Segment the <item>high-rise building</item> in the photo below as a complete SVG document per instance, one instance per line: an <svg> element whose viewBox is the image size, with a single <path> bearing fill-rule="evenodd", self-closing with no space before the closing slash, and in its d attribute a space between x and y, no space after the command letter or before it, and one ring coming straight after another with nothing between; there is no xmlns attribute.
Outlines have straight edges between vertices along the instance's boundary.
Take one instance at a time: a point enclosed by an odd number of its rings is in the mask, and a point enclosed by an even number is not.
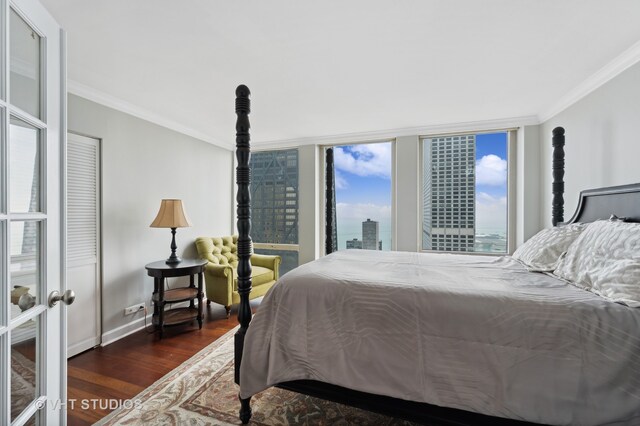
<svg viewBox="0 0 640 426"><path fill-rule="evenodd" d="M354 239L346 241L346 248L349 249L362 249L363 247L363 242L357 238L354 238Z"/></svg>
<svg viewBox="0 0 640 426"><path fill-rule="evenodd" d="M251 234L255 243L298 244L298 153L296 149L287 150L269 151L252 153L250 164L252 176L251 195L251 207L252 227Z"/></svg>
<svg viewBox="0 0 640 426"><path fill-rule="evenodd" d="M254 243L254 250L255 254L277 255L281 256L280 277L299 265L299 253L297 245L299 244L298 217L298 193L299 175L298 152L297 148L287 150L262 151L252 153L250 162L251 174L251 184L250 188L252 225L251 236ZM258 247L262 244L285 244L291 246L285 249L277 248Z"/></svg>
<svg viewBox="0 0 640 426"><path fill-rule="evenodd" d="M369 250L379 250L379 222L368 219L362 223L362 231L363 237L362 248Z"/></svg>
<svg viewBox="0 0 640 426"><path fill-rule="evenodd" d="M475 168L476 146L475 135L459 135L430 138L424 140L423 186L423 249L428 250L457 251L474 251L475 237Z"/></svg>

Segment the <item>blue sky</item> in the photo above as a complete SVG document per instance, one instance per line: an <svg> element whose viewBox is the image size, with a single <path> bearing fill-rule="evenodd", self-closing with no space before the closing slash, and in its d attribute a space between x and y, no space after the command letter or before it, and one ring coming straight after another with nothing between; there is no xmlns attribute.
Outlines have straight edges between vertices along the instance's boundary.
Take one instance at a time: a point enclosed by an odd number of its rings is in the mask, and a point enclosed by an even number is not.
<svg viewBox="0 0 640 426"><path fill-rule="evenodd" d="M481 134L476 135L476 160L479 161L484 157L489 155L493 155L497 156L504 161L505 170L506 172L507 148L507 133L501 132L503 133ZM496 185L489 185L478 183L477 184L476 188L478 192L484 192L494 196L506 196L506 174L504 177L504 183Z"/></svg>
<svg viewBox="0 0 640 426"><path fill-rule="evenodd" d="M360 176L352 174L343 170L339 170L347 185L337 189L337 202L358 203L391 204L391 181L389 177L373 176Z"/></svg>
<svg viewBox="0 0 640 426"><path fill-rule="evenodd" d="M506 235L507 211L507 132L476 135L476 234L483 233L497 233Z"/></svg>
<svg viewBox="0 0 640 426"><path fill-rule="evenodd" d="M347 188L337 190L337 195L343 202L356 203L391 204L391 182L389 178L375 177L363 177L351 175L344 176L348 183Z"/></svg>
<svg viewBox="0 0 640 426"><path fill-rule="evenodd" d="M391 142L384 143L365 144L335 147L334 152L336 171L336 192L338 239L338 248L345 249L345 240L355 238L362 239L362 222L369 218L379 222L380 238L383 243L383 249L389 250L391 245Z"/></svg>
<svg viewBox="0 0 640 426"><path fill-rule="evenodd" d="M357 238L361 239L361 222L369 218L380 222L380 235L385 249L389 249L391 242L391 142L383 143L336 146L334 151L336 170L336 194L339 248L344 249L346 239ZM506 198L507 134L502 132L490 134L477 134L476 139L476 185L477 201L476 206L477 232L504 232L506 223Z"/></svg>
<svg viewBox="0 0 640 426"><path fill-rule="evenodd" d="M479 159L485 155L494 154L499 156L505 160L507 156L507 134L503 132L499 133L483 134L476 135L476 158Z"/></svg>

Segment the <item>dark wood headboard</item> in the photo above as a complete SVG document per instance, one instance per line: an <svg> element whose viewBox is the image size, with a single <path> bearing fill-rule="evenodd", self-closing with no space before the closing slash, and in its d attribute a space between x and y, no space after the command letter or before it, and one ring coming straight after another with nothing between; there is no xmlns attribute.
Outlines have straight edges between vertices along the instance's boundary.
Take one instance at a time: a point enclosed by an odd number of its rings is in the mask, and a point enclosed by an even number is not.
<svg viewBox="0 0 640 426"><path fill-rule="evenodd" d="M572 223L579 222L588 223L600 219L607 219L613 214L619 217L624 218L631 222L640 222L640 183L626 185L606 187L594 189L585 190L580 193L578 205L576 210L572 218L566 223Z"/></svg>

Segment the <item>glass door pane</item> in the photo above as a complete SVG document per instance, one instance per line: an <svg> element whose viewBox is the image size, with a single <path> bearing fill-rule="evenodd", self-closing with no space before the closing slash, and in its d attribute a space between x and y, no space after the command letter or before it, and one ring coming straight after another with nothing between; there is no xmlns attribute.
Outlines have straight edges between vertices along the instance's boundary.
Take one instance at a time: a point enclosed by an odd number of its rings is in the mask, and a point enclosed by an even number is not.
<svg viewBox="0 0 640 426"><path fill-rule="evenodd" d="M10 176L10 212L15 213L35 212L40 211L40 188L41 184L40 169L40 130L12 116L10 123L9 137L10 137L9 155L11 159Z"/></svg>
<svg viewBox="0 0 640 426"><path fill-rule="evenodd" d="M39 379L38 371L39 367L38 352L39 341L38 334L38 323L40 316L25 322L11 331L11 353L10 358L11 372L10 377L11 387L11 422L39 395L38 388Z"/></svg>
<svg viewBox="0 0 640 426"><path fill-rule="evenodd" d="M11 290L10 294L11 310L11 320L39 302L39 298L41 282L40 251L40 221L15 221L10 224L11 236L11 253L10 274Z"/></svg>
<svg viewBox="0 0 640 426"><path fill-rule="evenodd" d="M11 8L10 17L10 99L12 104L35 117L40 118L41 102L40 88L41 74L41 37Z"/></svg>

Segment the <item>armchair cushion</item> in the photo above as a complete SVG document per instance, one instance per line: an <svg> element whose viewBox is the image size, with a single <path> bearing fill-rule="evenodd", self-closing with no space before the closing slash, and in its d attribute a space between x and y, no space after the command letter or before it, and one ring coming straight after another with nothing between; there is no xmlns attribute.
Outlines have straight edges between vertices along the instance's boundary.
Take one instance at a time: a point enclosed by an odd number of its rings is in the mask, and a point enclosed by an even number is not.
<svg viewBox="0 0 640 426"><path fill-rule="evenodd" d="M259 286L259 285L271 282L275 279L274 276L274 270L259 266L252 265L252 275L251 273L252 281L252 286ZM233 269L234 279L233 285L234 287L234 291L237 291L238 286L237 283L237 269ZM253 264L253 258L252 261Z"/></svg>

